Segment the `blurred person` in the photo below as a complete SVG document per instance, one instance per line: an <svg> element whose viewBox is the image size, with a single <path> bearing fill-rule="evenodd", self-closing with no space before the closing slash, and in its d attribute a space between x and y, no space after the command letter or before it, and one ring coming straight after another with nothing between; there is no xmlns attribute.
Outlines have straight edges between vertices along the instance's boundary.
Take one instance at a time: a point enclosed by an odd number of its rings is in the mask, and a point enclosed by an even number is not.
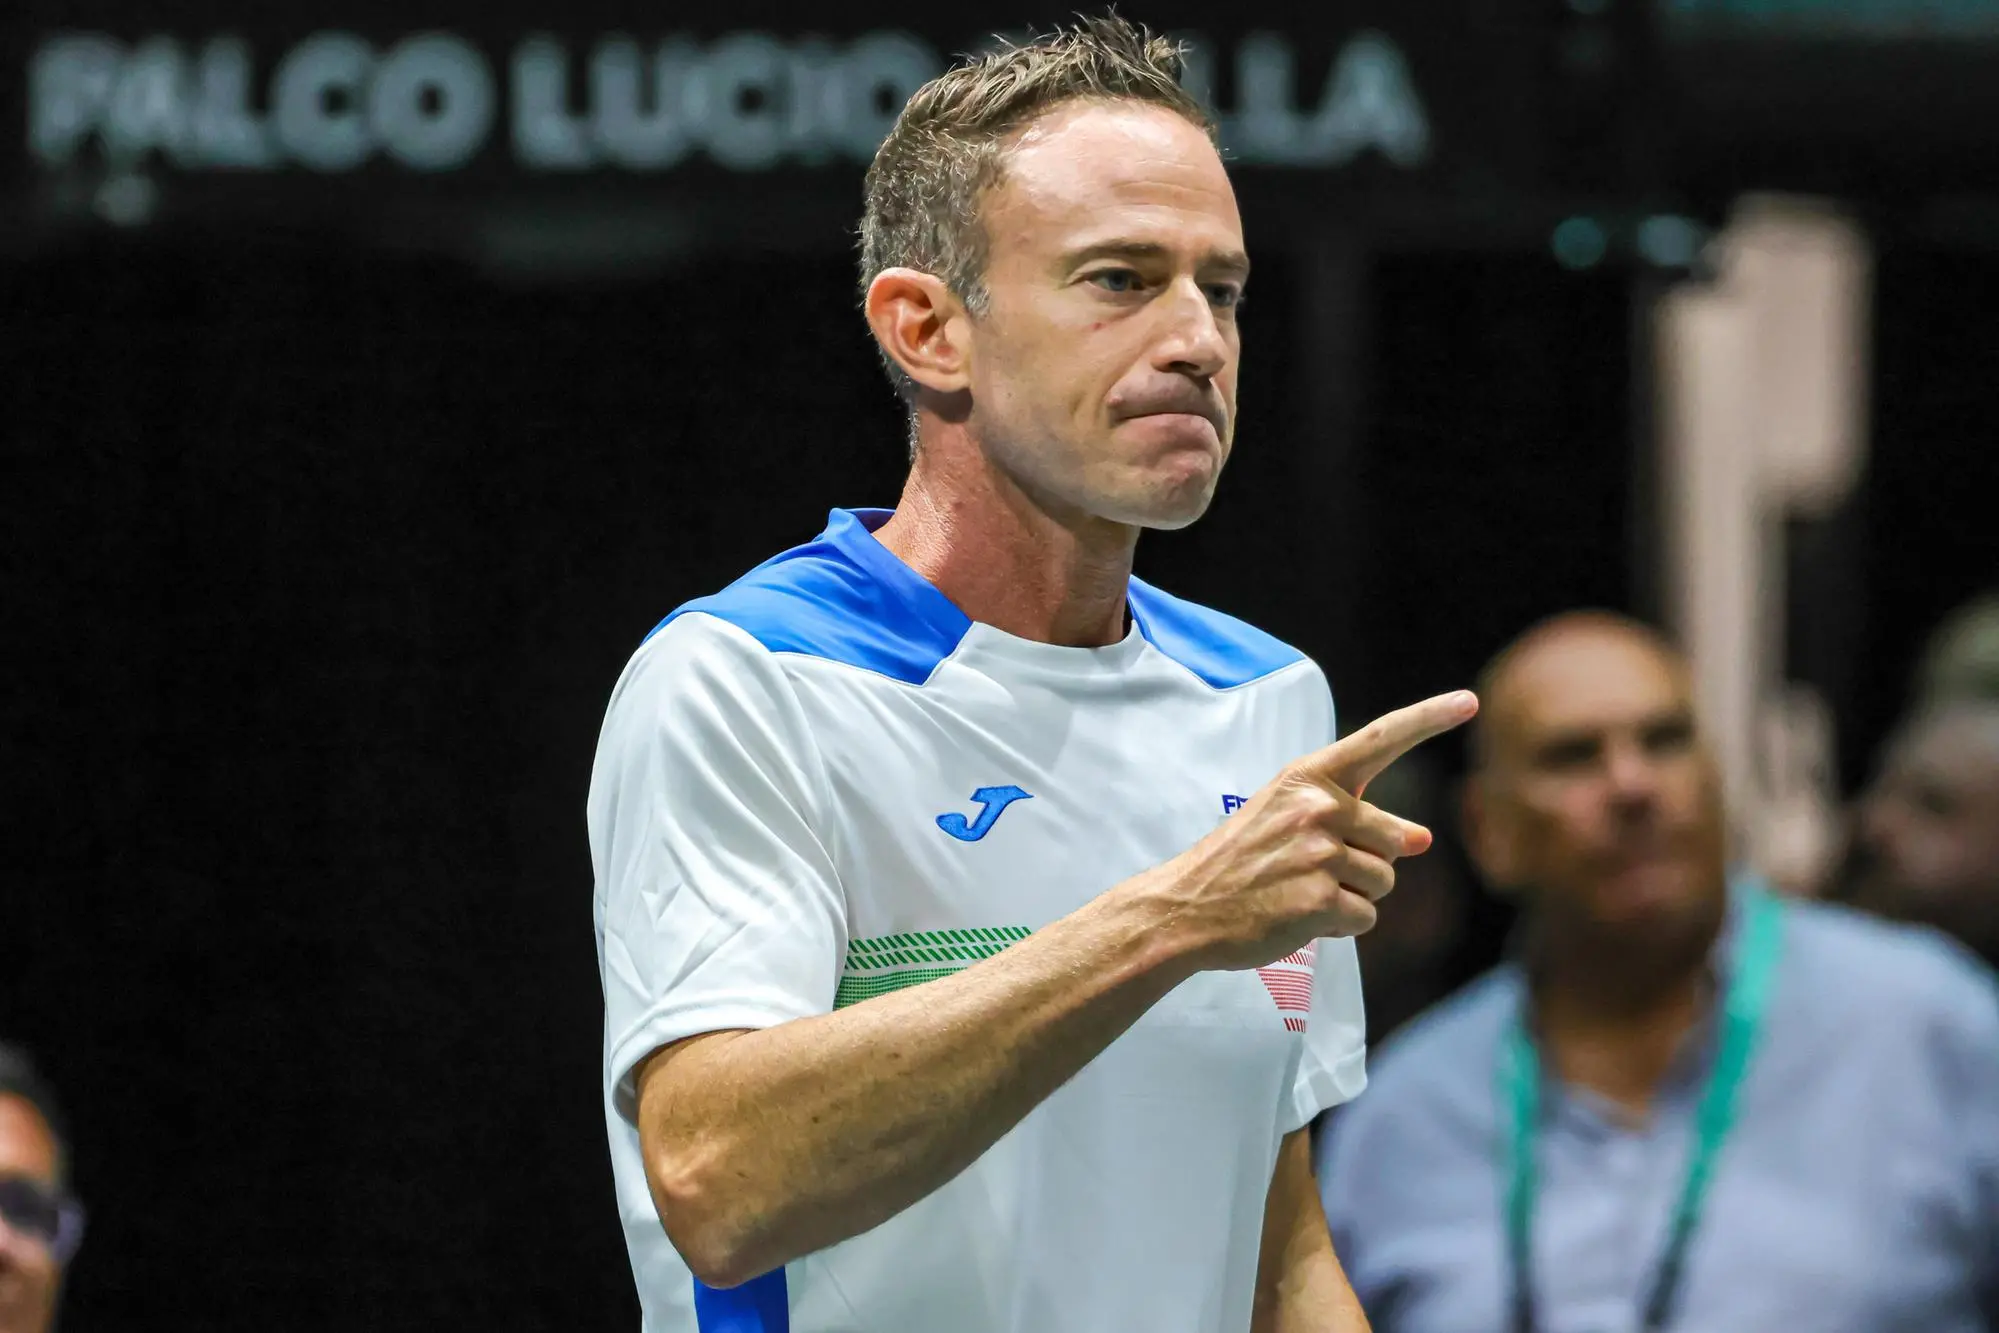
<svg viewBox="0 0 1999 1333"><path fill-rule="evenodd" d="M1235 200L1205 112L1179 85L1179 51L1119 20L1102 20L954 68L912 96L869 169L862 231L863 310L910 417L911 469L896 511L835 511L825 532L667 618L629 662L607 709L588 804L605 1015L604 1098L621 1214L648 1330L1241 1333L1351 1333L1366 1327L1329 1241L1304 1126L1363 1085L1364 1026L1353 942L1428 832L1357 799L1400 752L1471 715L1470 694L1440 695L1338 741L1321 671L1293 647L1130 576L1138 533L1190 524L1207 508L1234 437L1239 303L1249 269Z"/></svg>
<svg viewBox="0 0 1999 1333"><path fill-rule="evenodd" d="M1481 680L1482 715L1466 797L1468 844L1486 879L1522 906L1514 959L1407 1027L1377 1055L1370 1090L1332 1120L1320 1154L1327 1213L1344 1262L1378 1333L1524 1333L1528 1330L1681 1329L1712 1333L1973 1333L1992 1320L1999 1269L1999 997L1981 967L1945 938L1815 902L1789 902L1726 871L1719 770L1695 723L1687 663L1654 632L1614 615L1575 613L1539 625L1499 655Z"/></svg>
<svg viewBox="0 0 1999 1333"><path fill-rule="evenodd" d="M81 1239L83 1214L67 1191L67 1151L54 1095L23 1052L0 1043L0 1333L47 1333L54 1328L64 1270Z"/></svg>
<svg viewBox="0 0 1999 1333"><path fill-rule="evenodd" d="M1999 699L1999 590L1976 597L1950 614L1928 639L1916 672L1916 706L1958 698Z"/></svg>
<svg viewBox="0 0 1999 1333"><path fill-rule="evenodd" d="M1880 768L1858 804L1853 860L1837 895L1855 906L1894 919L1931 925L1953 935L1999 968L1999 695L1988 699L1947 697L1906 720L1885 746Z"/></svg>

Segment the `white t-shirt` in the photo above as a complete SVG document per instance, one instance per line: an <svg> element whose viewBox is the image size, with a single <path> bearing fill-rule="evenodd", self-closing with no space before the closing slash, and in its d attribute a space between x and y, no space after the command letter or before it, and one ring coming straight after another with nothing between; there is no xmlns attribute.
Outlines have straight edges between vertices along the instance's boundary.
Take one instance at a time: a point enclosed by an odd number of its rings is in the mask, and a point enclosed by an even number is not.
<svg viewBox="0 0 1999 1333"><path fill-rule="evenodd" d="M648 1333L1241 1333L1249 1327L1264 1205L1281 1138L1364 1086L1363 1012L1352 941L1326 941L1263 970L1200 973L1174 990L960 1175L886 1223L735 1289L699 1285L667 1240L646 1184L633 1110L632 1070L655 1048L702 1031L761 1028L826 1012L972 965L1189 847L1290 761L1335 737L1331 698L1320 669L1295 650L1237 621L1131 581L1129 636L1105 649L1052 647L973 622L871 536L886 511L835 512L825 533L672 615L635 654L616 687L603 728L588 802L598 948L606 1008L603 1090L619 1204Z"/></svg>

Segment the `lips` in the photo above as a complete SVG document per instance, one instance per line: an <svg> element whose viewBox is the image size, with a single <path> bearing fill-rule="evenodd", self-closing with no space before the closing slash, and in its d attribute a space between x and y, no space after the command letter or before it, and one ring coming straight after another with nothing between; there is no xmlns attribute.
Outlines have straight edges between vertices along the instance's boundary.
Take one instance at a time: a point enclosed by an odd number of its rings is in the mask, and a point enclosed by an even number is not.
<svg viewBox="0 0 1999 1333"><path fill-rule="evenodd" d="M1219 408L1207 403L1194 403L1151 407L1141 411L1122 413L1123 420L1140 420L1150 418L1177 416L1192 417L1207 421L1213 429L1218 439L1226 438L1226 417Z"/></svg>

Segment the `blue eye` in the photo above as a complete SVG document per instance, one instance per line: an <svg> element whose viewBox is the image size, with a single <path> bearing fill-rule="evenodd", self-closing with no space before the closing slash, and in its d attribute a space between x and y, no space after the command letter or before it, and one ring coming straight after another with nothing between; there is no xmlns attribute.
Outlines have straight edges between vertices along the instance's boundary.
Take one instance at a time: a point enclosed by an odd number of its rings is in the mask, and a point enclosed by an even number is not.
<svg viewBox="0 0 1999 1333"><path fill-rule="evenodd" d="M1217 307L1228 309L1235 309L1241 307L1247 298L1241 289L1231 284L1217 284L1210 287L1209 293L1210 298Z"/></svg>
<svg viewBox="0 0 1999 1333"><path fill-rule="evenodd" d="M1139 276L1135 271L1125 268L1101 270L1090 275L1089 280L1114 293L1123 294L1138 290Z"/></svg>

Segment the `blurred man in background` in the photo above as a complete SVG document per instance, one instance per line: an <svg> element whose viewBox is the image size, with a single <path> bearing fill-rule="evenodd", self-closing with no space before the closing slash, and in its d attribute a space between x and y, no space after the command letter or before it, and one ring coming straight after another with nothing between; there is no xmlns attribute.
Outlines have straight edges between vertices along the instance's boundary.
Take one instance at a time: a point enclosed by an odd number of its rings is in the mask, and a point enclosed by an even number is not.
<svg viewBox="0 0 1999 1333"><path fill-rule="evenodd" d="M1989 976L1945 939L1815 903L1788 903L1726 873L1719 770L1697 731L1685 661L1650 630L1605 614L1571 614L1530 631L1488 667L1466 806L1470 851L1489 882L1522 905L1516 958L1405 1030L1376 1060L1371 1089L1332 1121L1319 1174L1336 1243L1378 1333L1527 1333L1531 1330L1682 1329L1713 1333L1975 1333L1991 1318L1999 1263L1999 1012Z"/></svg>
<svg viewBox="0 0 1999 1333"><path fill-rule="evenodd" d="M1932 925L1957 937L1994 966L1999 966L1999 698L1946 700L1921 711L1904 723L1887 743L1880 769L1858 806L1852 862L1837 895L1856 906L1890 918Z"/></svg>
<svg viewBox="0 0 1999 1333"><path fill-rule="evenodd" d="M64 1269L81 1238L82 1212L66 1192L67 1152L53 1095L22 1052L0 1044L0 1333L46 1333L53 1329Z"/></svg>
<svg viewBox="0 0 1999 1333"><path fill-rule="evenodd" d="M1854 806L1849 822L1847 860L1825 895L1889 918L1932 925L1957 937L1994 966L1999 966L1999 592L1971 600L1947 617L1931 636L1914 673L1909 710L1882 748L1872 782Z"/></svg>
<svg viewBox="0 0 1999 1333"><path fill-rule="evenodd" d="M1979 698L1999 700L1999 591L1992 591L1973 599L1950 614L1929 639L1916 673L1916 705L1953 699Z"/></svg>

